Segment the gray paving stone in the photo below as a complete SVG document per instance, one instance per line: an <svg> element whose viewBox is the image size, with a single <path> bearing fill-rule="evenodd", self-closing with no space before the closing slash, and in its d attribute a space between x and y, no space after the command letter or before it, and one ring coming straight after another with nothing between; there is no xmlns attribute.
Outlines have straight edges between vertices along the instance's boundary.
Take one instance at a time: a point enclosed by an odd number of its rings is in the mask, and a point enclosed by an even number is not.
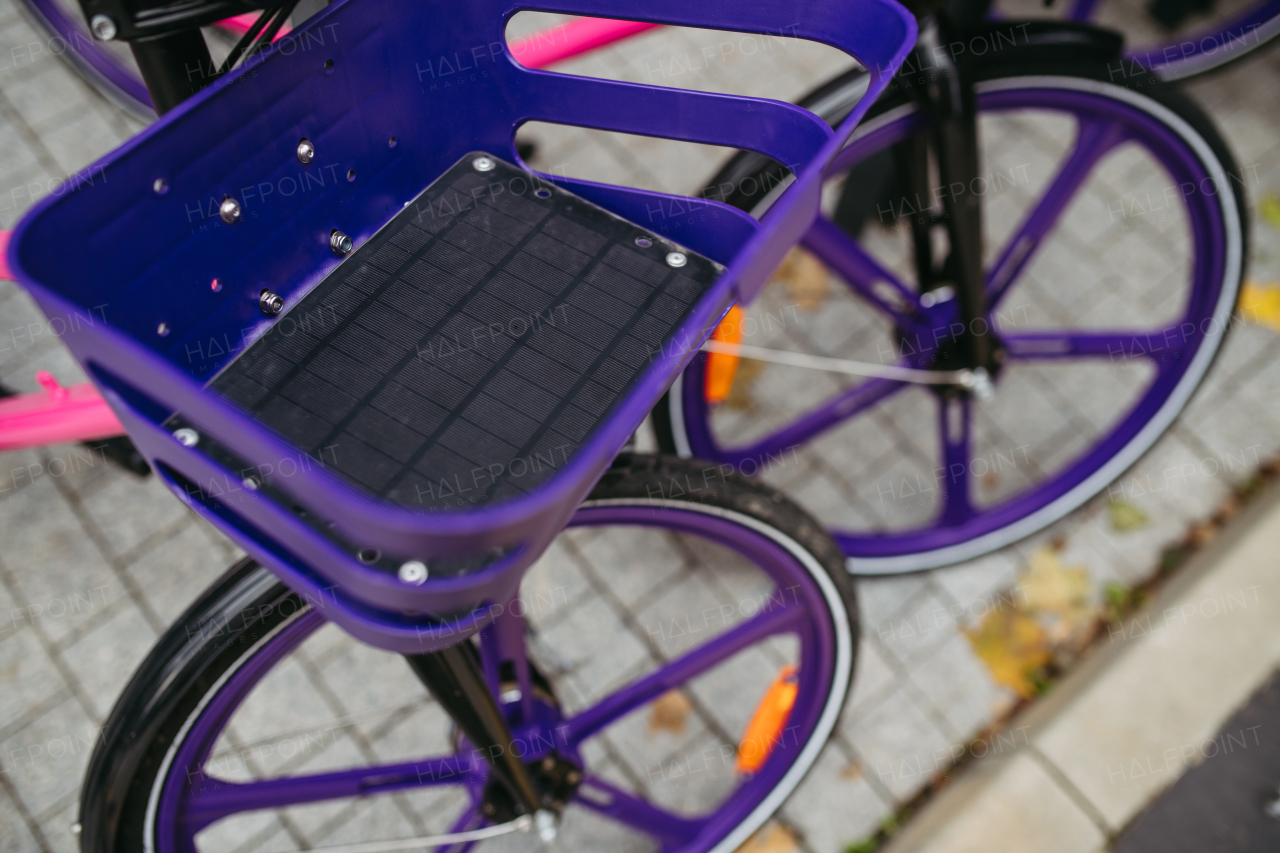
<svg viewBox="0 0 1280 853"><path fill-rule="evenodd" d="M0 731L6 730L29 718L36 708L46 703L59 693L68 692L52 663L30 626L21 625L14 629L14 620L6 619L4 624L0 624Z"/></svg>
<svg viewBox="0 0 1280 853"><path fill-rule="evenodd" d="M912 599L911 604L896 615L881 622L868 634L903 666L911 667L928 656L958 631L958 613L944 600L931 590L926 590L923 594Z"/></svg>
<svg viewBox="0 0 1280 853"><path fill-rule="evenodd" d="M962 635L952 633L942 645L911 671L910 681L941 715L949 727L948 735L952 743L963 743L987 726L991 720L1000 718L1014 706L1017 697L994 682L989 671L974 653L970 644Z"/></svg>
<svg viewBox="0 0 1280 853"><path fill-rule="evenodd" d="M910 797L922 787L938 772L949 765L951 740L919 705L906 689L899 688L892 691L873 707L865 710L847 731L847 735L860 756L864 774L874 778L900 802Z"/></svg>
<svg viewBox="0 0 1280 853"><path fill-rule="evenodd" d="M172 624L207 586L218 578L228 567L227 557L212 544L194 522L175 536L157 545L131 564L127 570L143 599L166 624Z"/></svg>
<svg viewBox="0 0 1280 853"><path fill-rule="evenodd" d="M76 793L93 745L98 738L99 728L82 710L74 699L68 699L40 716L27 726L9 737L0 745L5 769L19 799L30 814L38 816L60 807Z"/></svg>
<svg viewBox="0 0 1280 853"><path fill-rule="evenodd" d="M42 477L0 506L6 520L5 547L2 559L24 601L25 619L35 622L55 640L95 619L101 610L124 599L126 594L120 581L55 488L50 477Z"/></svg>
<svg viewBox="0 0 1280 853"><path fill-rule="evenodd" d="M139 665L158 637L136 606L127 606L120 609L106 622L64 650L62 656L68 667L74 672L91 703L97 719L104 721L120 693L122 677L127 678Z"/></svg>
<svg viewBox="0 0 1280 853"><path fill-rule="evenodd" d="M37 853L41 848L28 828L24 819L6 792L0 787L0 848L13 853Z"/></svg>
<svg viewBox="0 0 1280 853"><path fill-rule="evenodd" d="M876 644L868 640L865 635L860 639L854 682L846 704L844 715L845 719L855 719L866 703L876 701L894 682L897 677L892 665Z"/></svg>
<svg viewBox="0 0 1280 853"><path fill-rule="evenodd" d="M94 520L116 556L123 556L152 536L161 533L179 523L189 512L161 481L155 477L139 480L123 472L113 472L111 480L84 500L85 509Z"/></svg>
<svg viewBox="0 0 1280 853"><path fill-rule="evenodd" d="M816 853L836 853L872 834L894 810L892 803L886 803L866 779L865 769L852 764L836 744L828 744L802 784L788 801L783 811L784 816L799 828L807 845Z"/></svg>

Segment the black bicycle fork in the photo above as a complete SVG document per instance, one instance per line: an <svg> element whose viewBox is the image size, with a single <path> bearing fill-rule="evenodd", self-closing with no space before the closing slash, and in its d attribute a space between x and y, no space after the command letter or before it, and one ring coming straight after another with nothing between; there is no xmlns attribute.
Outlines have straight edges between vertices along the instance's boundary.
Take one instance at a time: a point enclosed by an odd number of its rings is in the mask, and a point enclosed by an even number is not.
<svg viewBox="0 0 1280 853"><path fill-rule="evenodd" d="M907 67L898 77L929 119L930 133L912 137L894 146L894 161L903 195L922 201L910 222L920 292L958 300L959 315L964 327L936 361L938 369L981 369L984 377L995 373L1003 354L986 321L988 304L983 259L981 195L971 190L980 174L976 109L972 72L967 62L952 52L952 45L962 43L948 12L938 0L921 0L909 4L919 21L919 38ZM945 234L946 253L935 251L939 229Z"/></svg>

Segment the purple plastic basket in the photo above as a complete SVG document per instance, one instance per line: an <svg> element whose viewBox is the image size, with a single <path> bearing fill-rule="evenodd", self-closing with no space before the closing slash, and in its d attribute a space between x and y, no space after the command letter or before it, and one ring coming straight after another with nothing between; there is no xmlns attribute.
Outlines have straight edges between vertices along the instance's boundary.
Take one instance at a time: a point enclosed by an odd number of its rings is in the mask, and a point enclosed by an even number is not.
<svg viewBox="0 0 1280 853"><path fill-rule="evenodd" d="M9 250L11 266L48 315L66 322L65 341L99 386L138 446L178 495L352 634L390 651L417 652L455 643L485 624L489 605L511 597L524 569L537 558L733 300L749 301L817 214L823 171L915 42L915 19L893 0L786 2L571 2L545 7L494 0L447 6L402 0L342 0L227 79L220 80L69 183L73 190L40 204L19 224ZM762 224L723 204L702 201L718 214L695 226L682 219L654 222L649 212L678 199L664 194L556 178L557 185L727 266L637 381L557 474L529 495L471 510L423 512L375 499L318 464L279 480L276 494L244 488L216 497L191 494L184 483L243 479L221 459L175 440L170 419L179 417L251 467L298 457L298 449L205 387L208 379L276 321L258 308L259 293L268 287L293 307L340 263L327 242L336 228L362 244L467 152L488 151L514 161L514 130L529 119L757 150L789 166L797 176ZM504 31L511 14L532 9L814 39L843 49L872 71L868 94L835 132L810 112L779 102L590 79L523 68L505 47ZM491 563L475 572L413 584L362 560L338 541L429 561L492 553ZM216 212L226 195L241 201L241 220L226 227ZM296 148L304 136L316 147L312 166L301 169ZM304 518L330 519L334 533L326 536Z"/></svg>

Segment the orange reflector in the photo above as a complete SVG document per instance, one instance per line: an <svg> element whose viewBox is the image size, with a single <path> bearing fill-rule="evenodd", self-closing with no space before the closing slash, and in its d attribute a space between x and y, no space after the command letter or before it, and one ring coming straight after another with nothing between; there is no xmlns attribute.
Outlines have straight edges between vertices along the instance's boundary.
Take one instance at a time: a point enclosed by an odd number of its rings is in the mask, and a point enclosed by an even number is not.
<svg viewBox="0 0 1280 853"><path fill-rule="evenodd" d="M775 745L781 742L784 730L798 693L798 667L790 665L782 669L763 697L746 728L740 741L735 769L740 774L754 774L764 765Z"/></svg>
<svg viewBox="0 0 1280 853"><path fill-rule="evenodd" d="M721 353L708 353L707 358L704 388L704 397L708 403L717 404L725 400L731 391L740 360L740 356ZM739 306L733 305L712 334L712 340L723 343L740 344L742 339L742 321L744 312Z"/></svg>

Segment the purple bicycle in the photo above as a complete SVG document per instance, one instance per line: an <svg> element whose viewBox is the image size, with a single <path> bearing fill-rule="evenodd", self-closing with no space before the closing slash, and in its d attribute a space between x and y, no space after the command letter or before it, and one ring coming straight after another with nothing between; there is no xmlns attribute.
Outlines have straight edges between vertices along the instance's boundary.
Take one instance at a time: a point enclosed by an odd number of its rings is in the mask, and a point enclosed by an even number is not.
<svg viewBox="0 0 1280 853"><path fill-rule="evenodd" d="M48 315L66 320L105 300L110 318L64 337L155 472L177 496L251 555L202 595L155 647L114 707L92 758L81 800L80 845L86 853L182 852L260 847L361 853L513 843L613 850L732 851L750 837L801 782L837 721L853 671L857 620L841 553L820 525L776 490L746 481L725 466L621 453L631 435L734 302L749 303L817 213L824 172L911 48L915 19L889 0L748 4L574 0L558 10L809 38L839 47L872 69L865 95L835 130L814 113L779 102L570 77L521 67L502 39L516 2L487 0L450 7L399 0L336 2L295 33L298 46L215 68L198 29L228 13L221 0L172 7L100 0L93 7L134 50L161 119L93 167L105 179L39 204L13 233L9 264ZM516 165L515 130L532 119L758 150L796 169L765 224L718 202L713 223L652 230L634 224L669 195L538 175ZM431 79L465 54L484 67L472 77ZM268 40L291 6L269 7L252 37ZM619 555L649 560L646 572L618 572Z"/></svg>

